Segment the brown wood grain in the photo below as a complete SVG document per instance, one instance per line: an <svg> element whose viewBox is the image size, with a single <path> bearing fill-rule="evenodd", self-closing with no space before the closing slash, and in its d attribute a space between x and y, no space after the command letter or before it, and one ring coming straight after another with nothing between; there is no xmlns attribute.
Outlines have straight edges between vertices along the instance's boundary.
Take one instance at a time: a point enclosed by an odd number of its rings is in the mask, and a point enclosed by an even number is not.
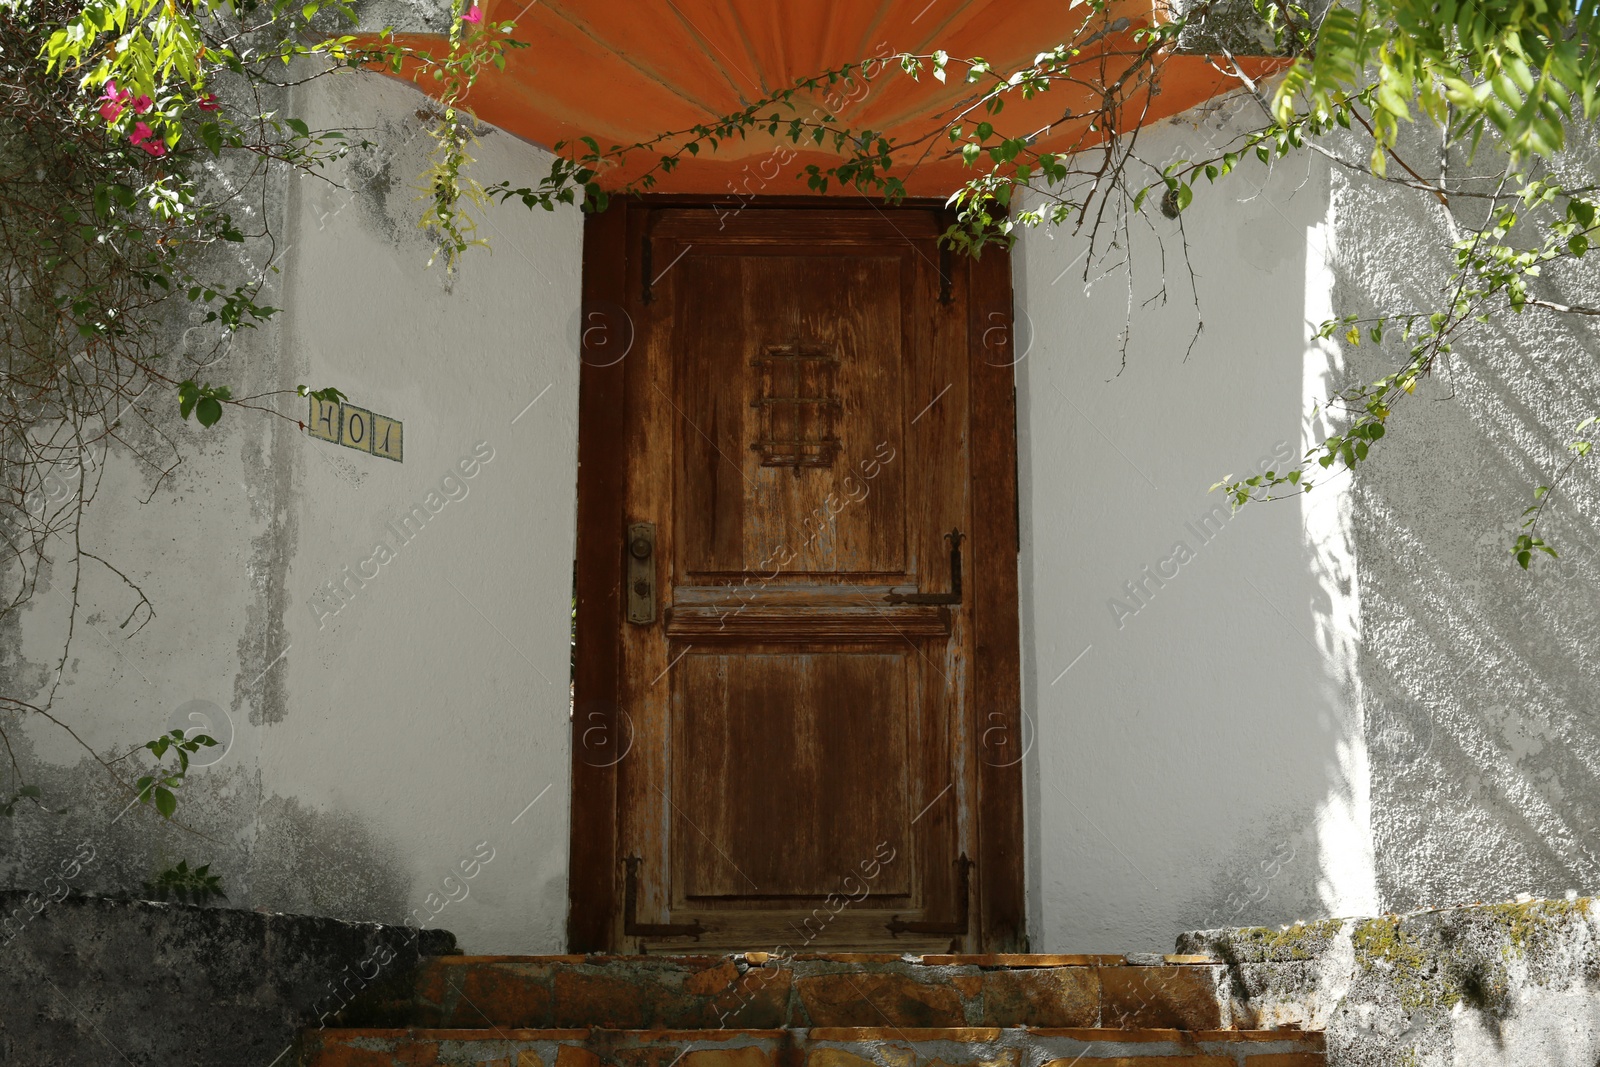
<svg viewBox="0 0 1600 1067"><path fill-rule="evenodd" d="M1014 447L1008 367L1002 397L980 349L997 299L1009 324L1009 273L1000 257L941 279L940 213L925 208L747 207L737 212L648 198L592 219L586 232L585 296L624 307L637 333L629 357L613 368L584 367L580 436L578 716L575 721L571 949L623 951L788 944L819 949L975 950L1021 937L1020 766L997 774L981 765L984 717L1017 693ZM625 622L619 593L625 525L654 523L657 617L646 626ZM630 730L630 754L613 768L595 768L578 753L584 715L603 704ZM698 926L702 940L624 938L619 872L625 857L639 856L635 922ZM814 916L876 849L893 852L865 899L829 916L824 938ZM889 594L951 591L950 533L963 532L967 590L955 606L886 603ZM891 935L890 920L942 927L969 913L968 930ZM978 861L969 908L960 899L964 858ZM1002 846L1015 814L1015 848Z"/></svg>
<svg viewBox="0 0 1600 1067"><path fill-rule="evenodd" d="M584 361L580 369L577 522L580 546L576 569L578 655L574 683L568 945L573 952L602 951L612 947L617 894L615 752L628 742L618 710L618 683L621 667L617 622L621 612L623 459L623 364L602 356ZM627 215L619 210L585 217L582 293L584 321L579 344L618 344L618 331L634 332L627 323L612 321L622 306L628 262Z"/></svg>
<svg viewBox="0 0 1600 1067"><path fill-rule="evenodd" d="M1024 746L1021 697L1017 559L1015 357L1012 279L1008 254L991 248L976 260L969 260L972 415L975 520L972 545L975 693L974 722L979 791L976 803L981 816L975 881L984 952L1026 951L1022 753Z"/></svg>

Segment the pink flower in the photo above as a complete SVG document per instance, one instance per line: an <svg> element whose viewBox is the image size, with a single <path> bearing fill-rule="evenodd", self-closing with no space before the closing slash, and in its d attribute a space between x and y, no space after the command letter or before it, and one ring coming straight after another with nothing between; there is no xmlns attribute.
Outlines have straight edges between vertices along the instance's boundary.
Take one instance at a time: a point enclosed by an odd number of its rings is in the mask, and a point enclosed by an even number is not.
<svg viewBox="0 0 1600 1067"><path fill-rule="evenodd" d="M102 102L98 110L104 119L108 122L114 122L120 117L131 98L131 94L126 90L118 90L115 81L107 79L101 100Z"/></svg>
<svg viewBox="0 0 1600 1067"><path fill-rule="evenodd" d="M132 105L133 109L136 114L143 114L149 111L152 106L152 100L147 96L141 95L132 99Z"/></svg>
<svg viewBox="0 0 1600 1067"><path fill-rule="evenodd" d="M474 4L462 17L462 21L469 23L476 24L482 22L482 12L478 5Z"/></svg>
<svg viewBox="0 0 1600 1067"><path fill-rule="evenodd" d="M131 143L137 146L141 146L153 136L153 130L147 123L140 121L135 123L130 138Z"/></svg>
<svg viewBox="0 0 1600 1067"><path fill-rule="evenodd" d="M220 107L220 103L215 95L209 92L201 95L198 101L198 106L202 111L213 112L218 111Z"/></svg>
<svg viewBox="0 0 1600 1067"><path fill-rule="evenodd" d="M167 149L162 139L158 138L141 146L147 153L153 157L159 158L167 154Z"/></svg>

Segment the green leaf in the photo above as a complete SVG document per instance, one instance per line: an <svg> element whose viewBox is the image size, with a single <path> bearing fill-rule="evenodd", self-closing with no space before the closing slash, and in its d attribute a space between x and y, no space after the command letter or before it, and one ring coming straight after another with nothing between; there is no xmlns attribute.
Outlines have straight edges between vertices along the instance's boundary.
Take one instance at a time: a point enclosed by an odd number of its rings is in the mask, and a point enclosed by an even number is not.
<svg viewBox="0 0 1600 1067"><path fill-rule="evenodd" d="M222 413L222 407L219 401L211 397L206 397L199 400L195 407L195 414L198 422L205 427L210 427L220 420Z"/></svg>
<svg viewBox="0 0 1600 1067"><path fill-rule="evenodd" d="M155 807L164 818L170 819L176 810L177 802L175 794L168 789L157 787L154 796Z"/></svg>

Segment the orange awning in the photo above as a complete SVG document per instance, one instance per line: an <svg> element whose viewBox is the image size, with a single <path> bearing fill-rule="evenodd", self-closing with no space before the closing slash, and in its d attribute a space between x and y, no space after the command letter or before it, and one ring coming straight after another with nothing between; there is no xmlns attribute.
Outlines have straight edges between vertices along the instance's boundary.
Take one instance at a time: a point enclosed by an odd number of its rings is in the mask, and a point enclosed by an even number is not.
<svg viewBox="0 0 1600 1067"><path fill-rule="evenodd" d="M1073 38L1091 15L1088 6L1055 0L789 0L486 0L484 25L515 19L515 38L532 46L508 52L505 71L486 70L466 102L480 118L546 147L592 135L603 147L632 144L732 113L802 78L874 57L942 49L954 57L982 56L999 72L1026 65L1040 52ZM921 142L898 156L895 170L913 195L947 195L973 174L938 131L952 112L976 94L976 86L907 77L895 63L879 63L859 83L796 96L795 109L762 108L786 119L832 113L850 127L884 131L898 143ZM760 133L687 158L670 173L658 174L657 192L803 194L811 190L794 176L808 163L834 165L840 156ZM1014 93L993 125L1008 137L1037 133L1040 151L1068 152L1095 144L1102 133L1088 131L1088 119L1063 118L1100 107L1094 90L1058 85L1026 102ZM1240 84L1200 56L1168 55L1123 104L1123 126L1174 115ZM1131 35L1155 17L1150 1L1115 3L1090 23L1081 63L1091 81L1114 83L1140 48ZM637 152L603 174L602 185L614 189L636 179L656 162L660 152ZM1274 67L1274 60L1255 60L1246 69L1254 77Z"/></svg>

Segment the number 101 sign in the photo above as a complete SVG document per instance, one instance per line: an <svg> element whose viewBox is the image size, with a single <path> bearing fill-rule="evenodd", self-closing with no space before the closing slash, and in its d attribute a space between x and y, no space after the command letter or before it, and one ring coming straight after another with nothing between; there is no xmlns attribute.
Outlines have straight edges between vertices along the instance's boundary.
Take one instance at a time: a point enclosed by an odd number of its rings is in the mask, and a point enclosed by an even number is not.
<svg viewBox="0 0 1600 1067"><path fill-rule="evenodd" d="M313 437L403 463L403 425L400 421L351 404L321 400L314 396L310 398L310 418L308 431Z"/></svg>

